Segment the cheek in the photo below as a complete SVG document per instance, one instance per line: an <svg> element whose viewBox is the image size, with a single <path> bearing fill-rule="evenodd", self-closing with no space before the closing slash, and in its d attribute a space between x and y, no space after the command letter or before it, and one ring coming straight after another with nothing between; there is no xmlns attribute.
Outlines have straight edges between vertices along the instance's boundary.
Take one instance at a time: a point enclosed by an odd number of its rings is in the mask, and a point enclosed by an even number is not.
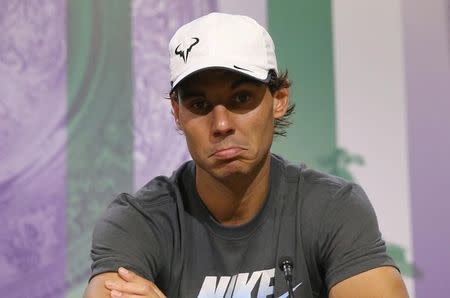
<svg viewBox="0 0 450 298"><path fill-rule="evenodd" d="M200 152L206 148L205 142L207 142L208 134L206 127L204 121L200 121L197 119L192 119L183 122L183 132L185 136L187 145L191 155L196 156Z"/></svg>
<svg viewBox="0 0 450 298"><path fill-rule="evenodd" d="M200 119L191 113L185 108L184 107L180 107L179 114L179 124L186 138L191 138L196 135L196 131L197 131L201 124L201 123Z"/></svg>
<svg viewBox="0 0 450 298"><path fill-rule="evenodd" d="M252 135L256 140L256 138L260 141L272 140L273 134L273 116L272 111L270 106L265 106L258 110L253 111L248 114L246 118L248 122L247 125L249 127L247 130L250 138Z"/></svg>
<svg viewBox="0 0 450 298"><path fill-rule="evenodd" d="M262 147L261 149L264 151L268 150L270 148L273 141L273 122L271 117L269 117L267 121L263 124L262 125L260 137L260 143Z"/></svg>

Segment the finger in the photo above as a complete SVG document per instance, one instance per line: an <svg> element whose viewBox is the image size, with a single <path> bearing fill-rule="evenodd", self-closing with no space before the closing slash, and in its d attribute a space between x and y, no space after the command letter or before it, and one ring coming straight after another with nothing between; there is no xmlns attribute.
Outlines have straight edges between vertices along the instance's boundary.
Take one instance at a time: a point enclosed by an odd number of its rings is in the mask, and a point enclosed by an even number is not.
<svg viewBox="0 0 450 298"><path fill-rule="evenodd" d="M150 286L150 287L158 296L159 297L164 298L166 297L158 287L152 282L146 279L123 267L119 267L118 272L119 276L123 279L128 282L139 283L145 284Z"/></svg>
<svg viewBox="0 0 450 298"><path fill-rule="evenodd" d="M130 282L122 281L118 281L107 280L105 283L105 287L110 290L115 292L115 297L124 297L123 294L132 294L143 295L147 297L147 295L152 295L149 297L158 297L165 298L166 296L160 291L158 287L151 282L146 280L145 283ZM122 293L122 296L119 294Z"/></svg>
<svg viewBox="0 0 450 298"><path fill-rule="evenodd" d="M155 292L154 289L150 283L139 283L135 282L117 281L116 281L109 280L105 281L105 287L110 290L113 291L117 291L119 292L131 294L146 295L150 293Z"/></svg>
<svg viewBox="0 0 450 298"><path fill-rule="evenodd" d="M120 277L129 282L133 281L137 276L134 272L128 270L123 267L121 267L118 269L118 273Z"/></svg>
<svg viewBox="0 0 450 298"><path fill-rule="evenodd" d="M120 291L113 290L112 292L111 290L111 298L142 298L145 296L139 295L129 294L120 292ZM158 297L154 295L151 296L146 296L144 297L149 297L153 298L154 297Z"/></svg>
<svg viewBox="0 0 450 298"><path fill-rule="evenodd" d="M160 298L160 296L155 293L152 293L144 296L140 295L130 294L124 293L115 290L111 291L111 296L113 298L151 298Z"/></svg>
<svg viewBox="0 0 450 298"><path fill-rule="evenodd" d="M119 276L126 281L131 282L151 282L130 270L127 270L127 269L123 267L119 267L118 272Z"/></svg>
<svg viewBox="0 0 450 298"><path fill-rule="evenodd" d="M158 296L160 298L166 298L166 297L159 288L158 288L155 284L153 289Z"/></svg>
<svg viewBox="0 0 450 298"><path fill-rule="evenodd" d="M111 297L114 298L125 298L126 296L127 295L121 292L116 290L112 290L110 294Z"/></svg>

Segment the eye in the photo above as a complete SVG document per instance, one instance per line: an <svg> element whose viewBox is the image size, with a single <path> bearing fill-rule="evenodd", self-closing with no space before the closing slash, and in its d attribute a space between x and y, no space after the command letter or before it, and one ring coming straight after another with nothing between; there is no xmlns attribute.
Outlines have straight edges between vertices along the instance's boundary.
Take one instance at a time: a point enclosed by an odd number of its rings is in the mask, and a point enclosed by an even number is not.
<svg viewBox="0 0 450 298"><path fill-rule="evenodd" d="M191 107L195 109L200 110L205 109L207 105L205 101L196 101L192 103Z"/></svg>
<svg viewBox="0 0 450 298"><path fill-rule="evenodd" d="M204 99L200 98L196 99L189 100L188 107L191 111L197 114L207 114L211 109L211 103L208 101Z"/></svg>
<svg viewBox="0 0 450 298"><path fill-rule="evenodd" d="M251 99L251 95L248 93L239 93L234 96L234 102L238 104L243 104L249 102Z"/></svg>

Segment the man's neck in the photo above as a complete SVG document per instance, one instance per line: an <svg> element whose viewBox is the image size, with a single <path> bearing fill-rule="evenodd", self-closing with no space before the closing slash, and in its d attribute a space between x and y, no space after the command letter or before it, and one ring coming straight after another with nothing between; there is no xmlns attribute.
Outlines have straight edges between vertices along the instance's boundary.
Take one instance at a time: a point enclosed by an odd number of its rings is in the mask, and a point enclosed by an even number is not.
<svg viewBox="0 0 450 298"><path fill-rule="evenodd" d="M196 176L196 182L197 190L201 199L215 219L224 225L230 226L243 224L251 220L260 210L267 196L269 190L270 176L270 155L268 155L261 165L255 172L248 175L238 175L224 179L219 180L197 167Z"/></svg>

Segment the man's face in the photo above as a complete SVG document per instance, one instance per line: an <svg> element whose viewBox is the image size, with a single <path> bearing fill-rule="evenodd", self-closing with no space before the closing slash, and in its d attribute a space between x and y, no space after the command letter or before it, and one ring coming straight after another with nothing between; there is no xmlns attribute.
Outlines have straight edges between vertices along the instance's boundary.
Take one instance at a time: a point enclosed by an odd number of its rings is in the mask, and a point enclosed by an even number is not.
<svg viewBox="0 0 450 298"><path fill-rule="evenodd" d="M282 117L286 111L288 103L288 89L284 88L276 92L272 95L266 85L262 83L231 71L213 69L200 72L184 79L178 88L178 102L172 99L172 105L176 122L185 135L190 154L200 169L217 179L224 179L231 176L240 175L247 175L257 170L265 162L272 143L274 119Z"/></svg>

